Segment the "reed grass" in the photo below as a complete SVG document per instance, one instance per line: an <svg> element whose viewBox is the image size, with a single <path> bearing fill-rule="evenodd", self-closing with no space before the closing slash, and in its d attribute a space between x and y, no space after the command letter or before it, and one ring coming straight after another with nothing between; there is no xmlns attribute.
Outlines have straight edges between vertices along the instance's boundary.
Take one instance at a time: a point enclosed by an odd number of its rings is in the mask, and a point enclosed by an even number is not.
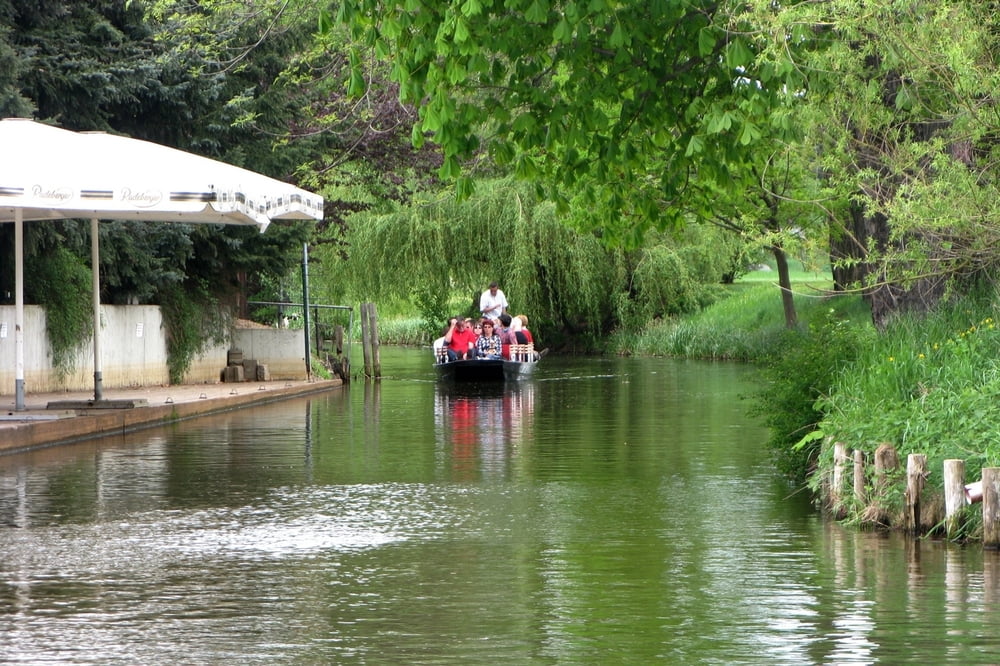
<svg viewBox="0 0 1000 666"><path fill-rule="evenodd" d="M398 315L380 316L378 323L379 344L407 346L420 346L429 345L436 336L429 330L428 325L424 320L418 317L405 317ZM354 339L360 341L361 337L360 322L355 322Z"/></svg>

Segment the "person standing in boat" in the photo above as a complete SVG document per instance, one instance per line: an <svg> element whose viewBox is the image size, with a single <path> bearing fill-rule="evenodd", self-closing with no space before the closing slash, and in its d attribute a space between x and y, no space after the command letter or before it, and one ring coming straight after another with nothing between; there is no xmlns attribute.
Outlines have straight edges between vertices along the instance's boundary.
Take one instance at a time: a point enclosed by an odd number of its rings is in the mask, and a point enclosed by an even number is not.
<svg viewBox="0 0 1000 666"><path fill-rule="evenodd" d="M444 341L447 346L447 353L449 361L473 358L475 351L476 334L471 328L467 327L465 319L461 317L455 317L444 337Z"/></svg>
<svg viewBox="0 0 1000 666"><path fill-rule="evenodd" d="M502 344L500 336L495 331L495 325L493 321L489 319L485 319L482 323L482 333L476 341L476 357L491 360L502 360Z"/></svg>
<svg viewBox="0 0 1000 666"><path fill-rule="evenodd" d="M499 289L497 281L490 282L488 289L482 293L480 300L479 307L483 317L491 319L495 322L508 309L508 304L503 291Z"/></svg>

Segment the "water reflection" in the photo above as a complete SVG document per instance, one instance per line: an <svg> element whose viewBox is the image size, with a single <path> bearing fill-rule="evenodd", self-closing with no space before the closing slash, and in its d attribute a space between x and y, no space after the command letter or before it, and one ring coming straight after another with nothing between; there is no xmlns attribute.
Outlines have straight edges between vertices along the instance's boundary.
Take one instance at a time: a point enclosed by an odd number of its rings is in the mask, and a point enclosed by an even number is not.
<svg viewBox="0 0 1000 666"><path fill-rule="evenodd" d="M1000 572L1000 555L994 552L983 552L978 545L960 546L935 540L917 540L902 535L851 531L831 523L824 523L822 552L828 560L820 569L829 568L831 581L827 611L831 628L814 646L812 652L816 662L843 663L905 662L920 654L920 662L965 663L996 663L995 651L1000 643L993 629L1000 623L1000 608L989 600L995 599L1000 582L991 572Z"/></svg>
<svg viewBox="0 0 1000 666"><path fill-rule="evenodd" d="M451 466L452 478L457 481L468 481L484 478L504 478L509 474L512 459L521 447L532 438L535 384L532 380L515 384L495 383L476 384L438 383L435 387L434 415L436 437L440 447L447 451Z"/></svg>

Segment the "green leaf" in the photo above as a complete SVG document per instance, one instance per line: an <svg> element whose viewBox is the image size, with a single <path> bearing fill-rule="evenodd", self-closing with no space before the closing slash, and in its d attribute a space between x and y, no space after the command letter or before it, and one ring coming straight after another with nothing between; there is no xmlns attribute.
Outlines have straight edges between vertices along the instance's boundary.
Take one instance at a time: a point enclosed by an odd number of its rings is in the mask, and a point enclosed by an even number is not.
<svg viewBox="0 0 1000 666"><path fill-rule="evenodd" d="M352 68L348 88L348 95L354 97L359 97L363 96L367 88L365 79L363 73L358 69Z"/></svg>
<svg viewBox="0 0 1000 666"><path fill-rule="evenodd" d="M457 197L463 200L470 198L474 193L475 189L473 180L467 176L460 176L455 183Z"/></svg>
<svg viewBox="0 0 1000 666"><path fill-rule="evenodd" d="M690 137L685 154L686 157L690 157L700 153L703 151L704 145L702 139L696 135Z"/></svg>
<svg viewBox="0 0 1000 666"><path fill-rule="evenodd" d="M419 122L414 124L411 130L411 143L413 147L419 149L424 145L425 141L424 133Z"/></svg>
<svg viewBox="0 0 1000 666"><path fill-rule="evenodd" d="M318 26L317 30L320 35L327 35L333 30L333 20L331 19L329 11L325 8L321 8L318 14ZM351 20L350 13L349 3L342 3L340 9L338 19L343 23L347 23Z"/></svg>
<svg viewBox="0 0 1000 666"><path fill-rule="evenodd" d="M797 451L802 449L812 442L822 439L825 436L823 432L819 430L814 430L803 437L796 443L792 447L793 450Z"/></svg>
<svg viewBox="0 0 1000 666"><path fill-rule="evenodd" d="M898 90L895 99L895 107L899 110L910 110L914 107L913 98L910 93L908 87L905 85L901 85Z"/></svg>
<svg viewBox="0 0 1000 666"><path fill-rule="evenodd" d="M402 33L402 26L400 22L394 18L388 18L382 22L382 35L390 39L397 39Z"/></svg>
<svg viewBox="0 0 1000 666"><path fill-rule="evenodd" d="M470 34L466 20L461 17L457 19L455 27L454 38L456 43L465 43L469 38Z"/></svg>
<svg viewBox="0 0 1000 666"><path fill-rule="evenodd" d="M752 63L754 57L752 52L741 38L737 37L728 44L726 50L726 64L732 69L741 69Z"/></svg>
<svg viewBox="0 0 1000 666"><path fill-rule="evenodd" d="M461 172L461 168L458 159L453 155L447 157L439 170L439 175L444 179L449 180L458 177Z"/></svg>
<svg viewBox="0 0 1000 666"><path fill-rule="evenodd" d="M616 24L609 41L610 46L617 48L622 47L626 41L626 34L620 22L616 22Z"/></svg>
<svg viewBox="0 0 1000 666"><path fill-rule="evenodd" d="M524 155L520 155L515 166L515 175L519 178L526 180L534 180L538 175L538 169L534 160L530 156Z"/></svg>
<svg viewBox="0 0 1000 666"><path fill-rule="evenodd" d="M572 38L572 28L564 14L558 22L553 33L553 41L560 43L569 43Z"/></svg>
<svg viewBox="0 0 1000 666"><path fill-rule="evenodd" d="M361 64L361 60L356 50L352 49L349 56L350 66L350 75L348 89L348 95L354 97L361 97L365 92L367 87Z"/></svg>
<svg viewBox="0 0 1000 666"><path fill-rule="evenodd" d="M716 38L712 29L705 27L698 31L698 39L699 55L704 56L711 54L714 50L716 42Z"/></svg>
<svg viewBox="0 0 1000 666"><path fill-rule="evenodd" d="M435 132L439 131L441 128L441 121L436 104L429 104L423 108L422 126L424 130Z"/></svg>
<svg viewBox="0 0 1000 666"><path fill-rule="evenodd" d="M513 130L518 133L529 133L536 127L537 123L535 117L529 113L523 113L516 118L512 126Z"/></svg>
<svg viewBox="0 0 1000 666"><path fill-rule="evenodd" d="M534 0L525 14L526 21L539 24L545 23L548 17L548 3L543 0Z"/></svg>
<svg viewBox="0 0 1000 666"><path fill-rule="evenodd" d="M753 123L747 122L743 125L739 140L740 144L746 146L760 138L762 134L761 130Z"/></svg>
<svg viewBox="0 0 1000 666"><path fill-rule="evenodd" d="M480 15L483 10L483 6L479 0L467 0L463 4L460 11L464 16L469 17Z"/></svg>
<svg viewBox="0 0 1000 666"><path fill-rule="evenodd" d="M458 84L467 78L467 71L464 66L464 61L456 59L449 59L447 62L446 74L448 82L453 85Z"/></svg>
<svg viewBox="0 0 1000 666"><path fill-rule="evenodd" d="M732 116L727 110L720 113L714 113L707 118L706 131L711 134L718 134L729 130L732 125Z"/></svg>

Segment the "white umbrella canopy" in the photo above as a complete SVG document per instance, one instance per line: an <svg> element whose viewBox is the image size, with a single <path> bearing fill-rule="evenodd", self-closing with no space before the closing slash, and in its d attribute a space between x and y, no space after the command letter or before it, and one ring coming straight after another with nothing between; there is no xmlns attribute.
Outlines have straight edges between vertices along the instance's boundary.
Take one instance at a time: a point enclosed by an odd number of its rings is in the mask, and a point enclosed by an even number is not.
<svg viewBox="0 0 1000 666"><path fill-rule="evenodd" d="M19 118L0 119L0 222L15 222L15 272L16 308L15 321L16 409L24 410L23 287L23 221L71 218L91 218L95 335L95 399L102 399L99 336L99 293L97 219L137 220L158 222L255 225L262 233L273 219L323 219L323 197L278 180L242 168L150 142L98 132L74 132Z"/></svg>
<svg viewBox="0 0 1000 666"><path fill-rule="evenodd" d="M273 219L323 219L323 198L283 182L221 162L146 141L101 133L68 131L28 120L7 118L0 122L0 208L0 221L14 221L15 211L20 210L24 220L77 218L120 219L171 222L257 225L262 232Z"/></svg>

